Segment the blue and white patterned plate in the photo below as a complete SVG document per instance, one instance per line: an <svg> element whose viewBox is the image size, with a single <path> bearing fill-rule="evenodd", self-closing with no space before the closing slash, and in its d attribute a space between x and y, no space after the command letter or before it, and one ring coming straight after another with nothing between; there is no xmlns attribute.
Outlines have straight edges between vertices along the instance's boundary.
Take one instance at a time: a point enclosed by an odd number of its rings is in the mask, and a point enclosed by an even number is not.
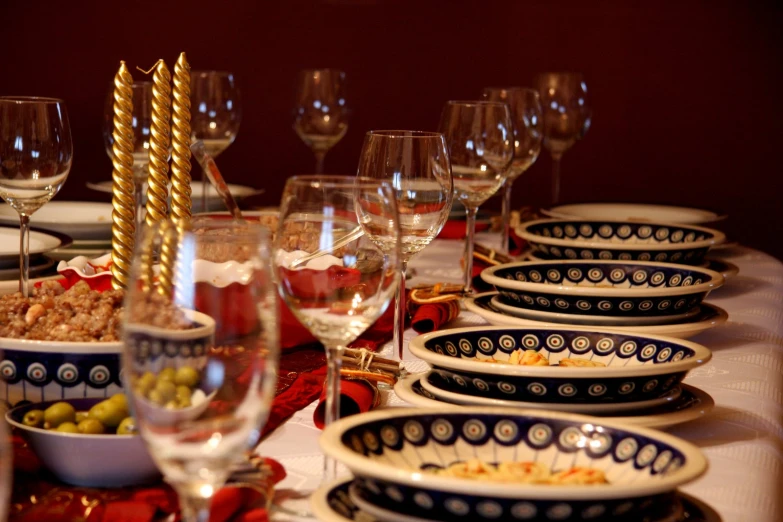
<svg viewBox="0 0 783 522"><path fill-rule="evenodd" d="M563 402L528 402L485 395L481 389L478 393L465 392L461 385L454 386L450 383L457 380L465 383L467 388L474 384L469 376L436 367L428 374L421 377L419 383L424 390L439 400L457 404L473 406L494 406L544 410L593 415L614 413L619 414L625 412L651 408L669 403L675 403L681 395L681 386L677 386L668 390L662 396L642 401L624 402L609 401L602 403L592 403L566 402L568 398L563 396ZM481 381L491 387L493 380L482 376Z"/></svg>
<svg viewBox="0 0 783 522"><path fill-rule="evenodd" d="M517 235L528 241L533 252L554 259L586 259L653 261L697 265L701 263L710 247L725 242L725 236L721 231L690 225L681 225L666 223L635 223L625 221L562 219L545 219L524 223L516 228Z"/></svg>
<svg viewBox="0 0 783 522"><path fill-rule="evenodd" d="M662 429L703 417L714 408L714 401L710 395L697 387L681 384L682 392L676 400L659 406L647 409L638 409L622 413L618 417L611 414L594 414L609 422L620 422L628 425ZM396 383L394 387L395 394L404 401L412 405L425 408L442 408L459 409L464 406L434 396L421 385L422 373L407 376Z"/></svg>
<svg viewBox="0 0 783 522"><path fill-rule="evenodd" d="M322 522L379 522L382 520L375 517L356 506L350 497L349 490L352 480L339 479L322 486L311 495L311 505L314 516ZM643 516L634 522L681 522L685 521L694 522L720 522L720 517L710 508L701 502L681 492L677 492L678 502L672 505L670 515L665 514L659 519L652 514ZM391 513L393 520L403 522L407 519L398 513Z"/></svg>
<svg viewBox="0 0 783 522"><path fill-rule="evenodd" d="M479 521L504 519L583 520L638 520L650 507L674 502L676 488L698 478L706 469L706 459L698 448L669 434L604 421L599 418L548 412L515 412L509 409L464 407L459 411L393 408L345 418L325 428L319 443L325 453L348 467L355 477L353 492L365 501L388 511L429 520L452 520L456 517ZM589 486L511 484L426 474L431 467L445 467L472 459L488 462L533 461L545 463L553 472L579 465L603 470L610 484Z"/></svg>
<svg viewBox="0 0 783 522"><path fill-rule="evenodd" d="M728 320L728 313L720 307L705 302L700 305L698 314L677 323L658 325L628 326L611 326L613 330L633 335L663 335L676 338L687 339L707 330L723 324ZM503 313L491 306L491 300L498 292L487 292L463 299L463 304L467 310L478 315L491 324L497 326L534 327L552 326L557 327L562 326L562 323L546 322L515 317Z"/></svg>
<svg viewBox="0 0 783 522"><path fill-rule="evenodd" d="M606 261L534 261L497 265L483 270L481 276L484 281L495 286L503 304L523 309L580 316L601 316L623 318L637 318L683 314L700 304L709 292L722 286L724 279L721 274L703 268L661 263Z"/></svg>
<svg viewBox="0 0 783 522"><path fill-rule="evenodd" d="M615 331L566 326L517 328L479 326L438 331L416 337L409 344L410 352L437 369L441 375L448 373L446 384L450 391L482 397L529 402L600 404L649 400L661 397L677 386L690 370L709 361L712 355L709 349L695 343L665 337L630 335ZM506 363L517 350L534 350L548 362L548 366L525 366ZM558 365L565 358L603 363L605 367L563 367Z"/></svg>

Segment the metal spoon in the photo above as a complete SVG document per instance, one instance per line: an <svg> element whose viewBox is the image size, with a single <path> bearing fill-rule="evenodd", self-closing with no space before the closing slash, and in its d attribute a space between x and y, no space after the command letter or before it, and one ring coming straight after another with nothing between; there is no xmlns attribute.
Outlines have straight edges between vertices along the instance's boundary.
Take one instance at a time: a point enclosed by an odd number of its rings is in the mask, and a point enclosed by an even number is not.
<svg viewBox="0 0 783 522"><path fill-rule="evenodd" d="M235 220L240 221L244 221L240 210L214 160L207 152L204 144L201 140L197 140L192 143L190 147L194 157L197 161L220 196Z"/></svg>

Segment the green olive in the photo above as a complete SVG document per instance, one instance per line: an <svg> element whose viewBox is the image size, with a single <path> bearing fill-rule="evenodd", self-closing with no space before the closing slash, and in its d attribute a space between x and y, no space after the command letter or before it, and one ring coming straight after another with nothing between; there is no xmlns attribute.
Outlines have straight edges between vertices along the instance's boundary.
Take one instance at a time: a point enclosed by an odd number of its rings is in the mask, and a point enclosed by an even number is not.
<svg viewBox="0 0 783 522"><path fill-rule="evenodd" d="M59 424L55 431L65 433L79 433L79 430L76 424L72 422L64 422Z"/></svg>
<svg viewBox="0 0 783 522"><path fill-rule="evenodd" d="M78 423L78 432L85 434L104 434L105 429L102 423L96 419L92 418L87 418Z"/></svg>
<svg viewBox="0 0 783 522"><path fill-rule="evenodd" d="M174 410L179 409L178 402L175 400L170 400L165 404L165 408L168 410Z"/></svg>
<svg viewBox="0 0 783 522"><path fill-rule="evenodd" d="M27 426L38 428L42 427L44 423L44 411L40 410L30 410L24 415L23 420L23 424Z"/></svg>
<svg viewBox="0 0 783 522"><path fill-rule="evenodd" d="M178 385L186 386L192 389L197 385L200 379L199 372L195 368L188 366L182 366L176 372L174 382Z"/></svg>
<svg viewBox="0 0 783 522"><path fill-rule="evenodd" d="M176 387L176 399L179 401L186 399L190 400L192 394L192 390L187 386L181 385Z"/></svg>
<svg viewBox="0 0 783 522"><path fill-rule="evenodd" d="M134 417L126 417L122 421L117 428L116 433L119 435L132 435L136 434L136 425Z"/></svg>
<svg viewBox="0 0 783 522"><path fill-rule="evenodd" d="M166 402L163 397L161 393L155 389L148 391L147 397L149 401L157 405L162 406Z"/></svg>
<svg viewBox="0 0 783 522"><path fill-rule="evenodd" d="M119 393L110 397L109 400L120 406L126 410L129 410L128 402L127 397L124 393Z"/></svg>
<svg viewBox="0 0 783 522"><path fill-rule="evenodd" d="M138 380L136 384L136 388L140 394L146 396L148 392L154 388L157 380L155 374L148 371L143 374Z"/></svg>
<svg viewBox="0 0 783 522"><path fill-rule="evenodd" d="M116 428L124 418L128 416L128 411L113 401L107 399L97 404L90 409L89 413L89 417L97 420L103 424L107 428Z"/></svg>
<svg viewBox="0 0 783 522"><path fill-rule="evenodd" d="M177 404L179 408L187 408L191 406L192 405L191 401L190 396L181 399L177 398Z"/></svg>
<svg viewBox="0 0 783 522"><path fill-rule="evenodd" d="M57 428L61 424L67 422L74 423L76 414L74 407L70 404L65 402L58 402L48 407L44 413L44 428L51 429Z"/></svg>
<svg viewBox="0 0 783 522"><path fill-rule="evenodd" d="M158 380L156 385L155 390L159 392L166 403L176 397L176 388L175 384L171 381L165 380Z"/></svg>
<svg viewBox="0 0 783 522"><path fill-rule="evenodd" d="M158 381L168 381L173 383L176 375L176 370L173 368L164 368L158 375Z"/></svg>
<svg viewBox="0 0 783 522"><path fill-rule="evenodd" d="M88 418L88 412L78 412L77 410L75 417L75 421L74 421L77 425L82 421Z"/></svg>

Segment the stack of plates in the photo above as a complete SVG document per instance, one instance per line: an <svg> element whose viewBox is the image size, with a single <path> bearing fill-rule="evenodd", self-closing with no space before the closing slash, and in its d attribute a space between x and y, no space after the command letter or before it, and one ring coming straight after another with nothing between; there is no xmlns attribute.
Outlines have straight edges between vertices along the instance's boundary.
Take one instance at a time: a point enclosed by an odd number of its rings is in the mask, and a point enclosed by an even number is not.
<svg viewBox="0 0 783 522"><path fill-rule="evenodd" d="M30 269L29 276L32 283L49 278L56 275L56 261L53 256L56 249L66 247L71 244L71 238L64 234L33 228L30 234ZM0 226L0 295L5 295L18 291L20 274L19 267L20 262L19 249L19 225L17 214L15 226ZM0 207L7 210L17 213L9 207Z"/></svg>
<svg viewBox="0 0 783 522"><path fill-rule="evenodd" d="M706 459L698 448L673 436L651 430L578 415L547 412L517 412L504 408L464 407L460 410L395 408L349 417L326 427L319 442L325 454L347 466L355 477L348 483L326 486L311 499L315 516L324 521L367 520L406 522L467 520L480 522L501 520L638 521L677 521L683 518L684 506L677 488L699 477L706 470ZM499 475L478 475L476 469L493 470ZM597 484L580 480L587 477L601 477Z"/></svg>
<svg viewBox="0 0 783 522"><path fill-rule="evenodd" d="M46 253L49 257L56 260L69 260L77 256L84 256L92 259L111 251L112 204L106 203L63 201L51 201L35 212L31 218L31 226L49 231L68 235L74 240L68 245L62 245ZM18 217L15 211L9 207L0 207L0 223L18 226Z"/></svg>
<svg viewBox="0 0 783 522"><path fill-rule="evenodd" d="M681 383L688 371L707 362L712 353L702 345L665 337L622 333L615 331L562 326L533 328L485 327L461 328L428 334L415 338L410 345L411 352L431 365L432 372L412 376L398 383L395 390L402 399L417 405L443 407L465 405L541 409L612 417L628 424L660 428L697 418L711 409L713 402L706 393ZM523 353L536 365L511 364ZM580 366L565 367L568 362Z"/></svg>

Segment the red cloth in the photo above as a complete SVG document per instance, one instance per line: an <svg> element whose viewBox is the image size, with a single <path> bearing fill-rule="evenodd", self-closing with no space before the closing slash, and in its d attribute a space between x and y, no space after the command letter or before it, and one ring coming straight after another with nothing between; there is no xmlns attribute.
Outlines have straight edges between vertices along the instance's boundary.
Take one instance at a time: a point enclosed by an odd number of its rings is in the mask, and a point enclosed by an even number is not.
<svg viewBox="0 0 783 522"><path fill-rule="evenodd" d="M369 411L373 407L376 392L367 381L342 379L341 383L340 406L340 416L341 418ZM314 414L314 423L317 428L323 429L325 425L326 395L326 389L324 388Z"/></svg>
<svg viewBox="0 0 783 522"><path fill-rule="evenodd" d="M448 220L437 237L440 239L464 239L466 236L466 220ZM475 232L481 232L490 228L490 223L486 222L482 222L480 223L476 223Z"/></svg>
<svg viewBox="0 0 783 522"><path fill-rule="evenodd" d="M459 314L459 302L455 300L451 301L439 303L418 304L408 301L408 311L412 315L411 324L412 328L418 333L422 334L438 330L443 325L456 318Z"/></svg>

